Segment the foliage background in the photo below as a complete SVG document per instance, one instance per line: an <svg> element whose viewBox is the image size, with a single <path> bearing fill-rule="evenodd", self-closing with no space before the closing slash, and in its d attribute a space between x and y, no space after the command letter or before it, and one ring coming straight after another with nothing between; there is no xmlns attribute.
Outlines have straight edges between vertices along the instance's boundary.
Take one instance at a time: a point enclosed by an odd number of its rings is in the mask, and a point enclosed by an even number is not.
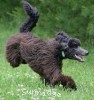
<svg viewBox="0 0 94 100"><path fill-rule="evenodd" d="M59 31L65 31L70 34L75 36L75 37L79 38L84 41L88 42L93 45L94 35L94 0L59 0L28 0L31 4L37 8L40 14L40 18L36 28L34 29L35 31L37 30L41 33L38 33L42 36L44 34L40 34L43 32L49 36L53 36ZM21 1L23 0L12 0L10 3L9 0L0 0L0 10L1 8L0 15L0 26L5 27L12 30L14 26L15 29L19 27L24 20L25 16L24 11L23 12Z"/></svg>

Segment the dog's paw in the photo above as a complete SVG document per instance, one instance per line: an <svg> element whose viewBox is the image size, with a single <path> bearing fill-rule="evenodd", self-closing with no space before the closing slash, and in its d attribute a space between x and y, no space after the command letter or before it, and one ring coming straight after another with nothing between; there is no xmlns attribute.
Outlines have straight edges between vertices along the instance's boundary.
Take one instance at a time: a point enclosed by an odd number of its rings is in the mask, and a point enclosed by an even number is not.
<svg viewBox="0 0 94 100"><path fill-rule="evenodd" d="M64 88L68 88L72 89L77 90L77 89L76 85L74 81L71 77L67 76L63 76L61 81L61 85L62 84Z"/></svg>

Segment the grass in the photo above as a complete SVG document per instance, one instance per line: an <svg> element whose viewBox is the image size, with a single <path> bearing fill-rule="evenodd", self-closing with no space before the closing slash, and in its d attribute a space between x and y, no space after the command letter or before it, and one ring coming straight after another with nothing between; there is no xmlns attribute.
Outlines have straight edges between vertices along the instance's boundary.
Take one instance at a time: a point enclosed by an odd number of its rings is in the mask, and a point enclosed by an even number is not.
<svg viewBox="0 0 94 100"><path fill-rule="evenodd" d="M90 55L85 58L85 62L84 63L80 63L76 61L70 60L64 60L63 65L63 71L65 75L68 75L72 77L75 81L77 85L77 91L71 91L65 90L61 87L57 86L54 88L49 87L51 86L47 86L45 87L40 80L39 76L31 70L28 66L29 65L21 65L20 67L13 69L6 60L4 56L4 47L7 40L10 35L14 33L15 30L11 31L12 32L5 30L4 32L1 28L0 37L0 100L94 100L94 51L93 47L87 48L89 47L84 47L86 48L90 51ZM46 37L46 34L43 36Z"/></svg>

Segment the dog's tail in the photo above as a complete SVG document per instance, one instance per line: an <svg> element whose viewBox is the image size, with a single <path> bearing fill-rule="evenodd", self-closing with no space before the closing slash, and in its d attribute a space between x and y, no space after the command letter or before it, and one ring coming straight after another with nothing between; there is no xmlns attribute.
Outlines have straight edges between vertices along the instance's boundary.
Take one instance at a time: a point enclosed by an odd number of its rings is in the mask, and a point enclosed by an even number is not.
<svg viewBox="0 0 94 100"><path fill-rule="evenodd" d="M37 22L39 18L39 14L36 8L32 7L27 1L22 1L23 3L23 9L24 7L26 14L27 12L28 18L24 24L20 27L20 33L24 33L29 32L35 27Z"/></svg>

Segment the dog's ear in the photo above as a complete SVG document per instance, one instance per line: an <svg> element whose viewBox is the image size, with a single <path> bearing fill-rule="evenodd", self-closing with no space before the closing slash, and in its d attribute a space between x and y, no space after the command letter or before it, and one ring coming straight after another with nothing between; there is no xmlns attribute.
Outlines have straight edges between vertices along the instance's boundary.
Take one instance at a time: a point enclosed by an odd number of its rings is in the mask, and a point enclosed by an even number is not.
<svg viewBox="0 0 94 100"><path fill-rule="evenodd" d="M72 47L76 47L75 48L79 46L80 46L80 40L75 38L73 38L69 40L68 46L72 48Z"/></svg>
<svg viewBox="0 0 94 100"><path fill-rule="evenodd" d="M63 32L58 32L56 38L56 39L59 43L63 42L68 43L70 37L66 34L68 33L66 33L62 31Z"/></svg>
<svg viewBox="0 0 94 100"><path fill-rule="evenodd" d="M63 51L67 49L68 47L68 43L70 39L70 37L66 34L68 33L66 33L62 31L63 32L58 32L56 37L56 41L58 41L59 42L61 46L61 50L63 50Z"/></svg>

